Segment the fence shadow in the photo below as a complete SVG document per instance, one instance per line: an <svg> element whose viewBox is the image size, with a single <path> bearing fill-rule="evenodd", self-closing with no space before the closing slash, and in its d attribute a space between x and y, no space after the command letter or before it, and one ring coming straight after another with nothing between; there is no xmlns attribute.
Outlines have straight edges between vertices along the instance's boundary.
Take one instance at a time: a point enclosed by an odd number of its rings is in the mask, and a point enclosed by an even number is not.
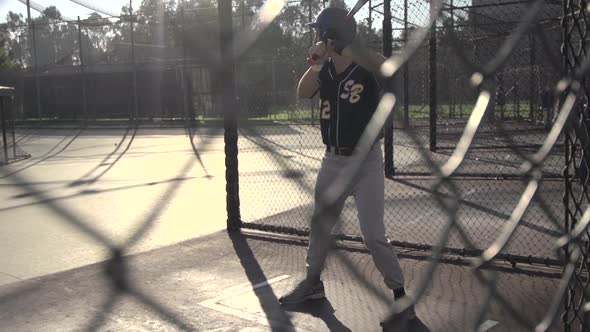
<svg viewBox="0 0 590 332"><path fill-rule="evenodd" d="M308 314L313 316L322 320L330 331L337 332L352 332L352 330L345 325L337 318L335 314L335 310L329 300L326 298L319 300L311 301L307 301L304 305L300 305L288 306L284 307L284 311L298 312Z"/></svg>
<svg viewBox="0 0 590 332"><path fill-rule="evenodd" d="M263 270L255 256L248 242L246 237L239 232L229 232L229 237L232 242L233 248L241 264L248 279L252 285L268 280ZM290 318L280 309L278 300L274 292L270 291L270 296L268 290L261 288L254 288L254 293L259 300L260 305L266 316L271 326L270 327L272 331L278 331L294 330L293 324Z"/></svg>

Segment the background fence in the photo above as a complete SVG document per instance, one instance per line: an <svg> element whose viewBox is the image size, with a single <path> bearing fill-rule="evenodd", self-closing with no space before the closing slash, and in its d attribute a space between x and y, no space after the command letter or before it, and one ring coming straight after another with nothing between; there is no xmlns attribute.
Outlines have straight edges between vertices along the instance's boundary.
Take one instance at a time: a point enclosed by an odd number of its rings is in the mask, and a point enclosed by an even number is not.
<svg viewBox="0 0 590 332"><path fill-rule="evenodd" d="M388 170L390 181L386 183L386 227L394 243L409 248L429 249L447 225L445 213L432 196L433 173L436 169L428 163L423 152L439 166L445 163L454 151L479 94L469 81L474 69L466 65L463 58L469 59L474 66L482 66L494 59L499 48L510 37L527 8L525 2L508 2L504 4L455 2L444 5L437 25L435 38L426 38L409 60L399 77L398 92L399 102L394 113L393 146L384 146L385 157L390 156L394 170ZM526 34L499 71L495 72L488 83L494 86L496 94L460 167L452 176L461 178L454 182L461 194L458 216L476 247L466 249L457 233L446 243L446 249L456 253L473 255L490 246L502 231L526 185L521 167L526 155L538 150L552 125L556 112L555 96L551 87L556 85L561 74L551 61L558 57L562 43L559 24L561 16L558 4L546 3L534 21L543 33L534 30ZM241 213L246 227L304 234L307 230L313 203L313 191L302 190L298 183L285 183L285 178L295 176L309 188L313 187L324 150L318 127L300 122L298 118L287 116L281 125L265 126L243 125L238 148L249 157L242 157L241 174L255 171L268 173L268 181L251 183L247 177L240 180ZM565 189L562 174L564 163L564 143L561 137L544 160L541 168L544 180L537 197L548 204L543 208L534 201L529 207L513 240L500 256L514 262L529 262L562 264L552 244L560 233L543 209L550 209L554 215L564 215L562 199ZM409 35L428 22L430 10L428 3L421 1L392 1L392 37L394 48L401 49ZM352 197L344 210L342 223L337 231L344 238L361 240ZM541 108L541 97L553 99ZM464 48L460 55L456 47Z"/></svg>
<svg viewBox="0 0 590 332"><path fill-rule="evenodd" d="M14 109L13 104L15 92L13 87L8 87L0 86L0 146L1 150L0 155L0 165L4 165L10 162L18 161L30 157L30 155L24 152L17 144L16 132L14 122Z"/></svg>

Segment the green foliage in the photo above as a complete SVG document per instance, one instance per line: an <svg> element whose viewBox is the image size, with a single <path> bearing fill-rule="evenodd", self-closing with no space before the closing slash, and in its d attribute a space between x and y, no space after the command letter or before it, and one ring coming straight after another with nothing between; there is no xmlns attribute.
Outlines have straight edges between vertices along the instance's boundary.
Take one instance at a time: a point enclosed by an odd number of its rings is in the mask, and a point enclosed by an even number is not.
<svg viewBox="0 0 590 332"><path fill-rule="evenodd" d="M13 62L12 58L9 53L9 49L7 46L10 42L9 36L5 33L1 33L0 36L0 70L7 70L12 69L16 66Z"/></svg>
<svg viewBox="0 0 590 332"><path fill-rule="evenodd" d="M38 67L42 68L60 65L79 65L83 59L85 65L104 63L127 63L131 61L131 13L133 13L133 32L136 60L180 59L186 54L189 59L196 62L215 56L219 49L217 0L169 0L163 2L159 0L144 0L133 9L127 5L121 8L121 16L117 21L107 19L95 12L83 21L80 34L77 22L64 22L61 13L53 6L46 8L40 16L34 19ZM322 8L322 1L301 0L300 2L288 2L278 16L262 33L243 56L247 58L259 59L260 57L293 61L295 66L305 65L305 58L312 41L312 33L305 23L313 21ZM32 66L33 47L27 20L20 15L10 12L7 17L6 30L3 30L0 55L3 66L15 66L24 68ZM250 30L264 2L263 0L233 0L233 18L235 35ZM379 31L369 31L365 22L358 22L360 38L380 42ZM332 4L345 6L344 0L336 0Z"/></svg>
<svg viewBox="0 0 590 332"><path fill-rule="evenodd" d="M2 37L1 46L1 52L5 54L10 60L10 64L3 63L4 68L24 68L27 62L29 53L28 50L27 45L21 42L27 34L27 31L23 27L25 23L22 15L10 11L7 15L6 20L7 22L5 28L0 33Z"/></svg>

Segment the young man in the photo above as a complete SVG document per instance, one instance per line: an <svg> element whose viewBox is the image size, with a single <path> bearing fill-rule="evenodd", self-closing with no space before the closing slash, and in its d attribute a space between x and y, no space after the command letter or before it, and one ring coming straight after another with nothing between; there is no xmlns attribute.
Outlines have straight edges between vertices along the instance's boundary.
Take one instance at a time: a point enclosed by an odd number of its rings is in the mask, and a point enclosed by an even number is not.
<svg viewBox="0 0 590 332"><path fill-rule="evenodd" d="M279 299L282 305L295 304L312 299L325 298L324 286L320 278L331 244L331 231L336 223L348 196L354 196L364 243L370 251L375 264L382 275L387 286L393 290L396 300L405 295L403 274L397 257L387 238L383 221L384 213L384 171L381 144L378 139L373 145L343 194L334 201L326 205L323 200L324 194L338 179L339 172L345 167L379 102L381 90L375 74L360 66L353 58L349 45L356 36L356 24L354 19L344 20L347 13L344 9L331 7L323 10L318 16L315 22L310 24L316 31L316 44L310 48L308 60L310 67L300 80L297 91L300 98L312 98L319 90L320 98L320 119L322 140L326 146L326 150L317 179L315 191L315 208L312 220L307 258L307 276L290 292ZM414 318L415 314L412 307L408 310L410 318ZM374 53L373 57L384 60L383 56Z"/></svg>

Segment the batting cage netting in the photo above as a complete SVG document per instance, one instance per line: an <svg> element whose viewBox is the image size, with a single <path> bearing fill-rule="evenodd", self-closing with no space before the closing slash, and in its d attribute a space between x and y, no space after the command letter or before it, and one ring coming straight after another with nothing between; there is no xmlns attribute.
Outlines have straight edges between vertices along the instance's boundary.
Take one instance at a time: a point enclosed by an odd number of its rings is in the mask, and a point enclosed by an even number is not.
<svg viewBox="0 0 590 332"><path fill-rule="evenodd" d="M588 194L590 141L588 118L590 47L587 0L537 0L519 1L465 0L370 0L357 16L359 45L351 46L351 52L362 55L367 49L383 53L389 60L377 64L384 83L381 102L345 172L332 180L330 194L340 195L368 151L365 143L384 133L382 149L385 168L385 228L395 250L416 260L402 262L407 278L412 280L412 300L391 303L384 288L376 285L363 242L354 200L349 198L334 232L338 248L330 258L340 263L330 273L355 282L353 286L334 285L334 293L355 294L355 303L334 303L348 315L375 314L372 298L386 306L385 314L398 314L415 303L446 331L491 329L489 314L505 317L505 326L524 331L587 331L590 327L588 277L590 211ZM95 12L85 19L63 17L54 6L47 8L26 0L27 7L43 14L33 19L15 15L0 27L0 40L11 60L0 62L0 84L15 88L0 89L3 143L1 164L28 156L18 145L20 139L40 128L58 126L72 128L118 125L133 131L126 152L141 125L181 127L189 138L191 161L181 170L180 179L197 163L210 178L200 153L212 147L223 132L227 225L235 250L246 250L250 255L239 263L255 265L255 275L265 277L261 261L272 258L271 268L285 267L292 275L304 259L275 262L291 255L297 245L306 243L314 208L314 199L317 174L327 147L321 142L319 99L297 99L296 90L299 79L309 66L305 61L314 33L306 24L328 5L351 8L349 1L276 0L260 1L146 1L131 1L119 12L108 11L89 1L79 1ZM82 329L101 330L123 295L128 295L160 315L170 330L198 330L187 312L180 313L139 289L130 275L127 254L149 234L169 200L158 201L124 241L116 241L91 223L78 219L64 203L50 198L21 172L0 169L1 180L10 181L72 227L89 237L110 254L103 271L109 286L108 298ZM295 330L284 313L280 322L264 322L272 331ZM8 304L27 290L0 295L0 304ZM431 308L425 299L434 297L445 300L444 308ZM71 187L98 181L102 175L72 183ZM476 284L471 290L461 286L465 275ZM278 311L261 300L263 311L269 315ZM255 290L264 282L247 275ZM346 329L332 321L326 323L332 330ZM358 319L353 325L361 330L367 322ZM69 147L64 148L34 163L43 162ZM173 198L178 188L173 186L166 195ZM250 248L258 245L260 262ZM235 239L238 232L252 237ZM100 166L114 167L106 160Z"/></svg>
<svg viewBox="0 0 590 332"><path fill-rule="evenodd" d="M386 225L395 244L411 248L430 248L447 226L447 216L432 196L432 186L437 170L428 161L440 168L452 156L481 92L471 81L474 70L496 60L498 51L513 35L529 5L525 3L472 4L456 2L444 5L430 34L421 40L396 77L395 89L397 100L393 113L393 127L385 141L384 151L387 175L390 180L386 184ZM460 193L458 216L474 246L468 249L459 236L453 234L444 247L452 252L474 254L490 246L502 231L526 185L520 165L540 148L557 115L554 87L559 81L561 64L557 63L562 43L559 4L543 4L531 23L535 28L526 30L502 65L486 79L492 97L459 168L451 175ZM239 148L241 152L259 151L241 165L240 173L264 172L270 176L264 183L249 183L247 175L240 180L241 209L245 227L272 228L294 233L306 231L312 208L313 196L311 191L302 190L298 182L284 183L284 179L293 176L312 189L323 152L323 145L319 139L319 127L311 122L313 107L299 105L296 111L297 117L286 116L280 125L254 126L241 126ZM511 260L557 264L558 260L551 240L560 234L536 200L528 206L511 243L500 253ZM401 50L429 20L431 6L424 1L392 2L391 39L394 54ZM540 166L543 180L537 196L547 202L552 214L563 215L564 209L561 199L564 191L563 170L564 141L561 135ZM347 205L339 232L343 237L361 239L352 198ZM296 193L298 199L294 199L283 192ZM294 91L296 81L287 89Z"/></svg>
<svg viewBox="0 0 590 332"><path fill-rule="evenodd" d="M30 155L28 154L19 146L15 131L15 112L13 105L13 101L15 97L14 88L8 87L0 86L0 127L1 131L2 153L0 157L0 165L2 165L28 158Z"/></svg>

